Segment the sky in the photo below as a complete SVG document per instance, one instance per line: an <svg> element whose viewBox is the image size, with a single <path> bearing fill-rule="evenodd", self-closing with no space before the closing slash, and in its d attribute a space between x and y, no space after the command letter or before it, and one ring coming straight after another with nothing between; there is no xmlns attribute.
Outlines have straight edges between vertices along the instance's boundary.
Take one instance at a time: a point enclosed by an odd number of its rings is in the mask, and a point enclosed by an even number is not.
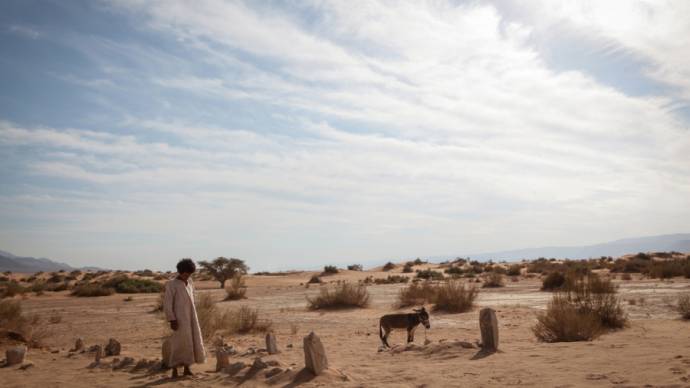
<svg viewBox="0 0 690 388"><path fill-rule="evenodd" d="M690 231L690 1L279 1L59 1L7 0L0 2L0 249L22 256L47 257L78 266L97 266L120 269L171 269L182 256L202 260L219 256L243 258L253 271L319 267L327 264L380 263L392 259L465 254L536 246L592 244L621 238Z"/></svg>

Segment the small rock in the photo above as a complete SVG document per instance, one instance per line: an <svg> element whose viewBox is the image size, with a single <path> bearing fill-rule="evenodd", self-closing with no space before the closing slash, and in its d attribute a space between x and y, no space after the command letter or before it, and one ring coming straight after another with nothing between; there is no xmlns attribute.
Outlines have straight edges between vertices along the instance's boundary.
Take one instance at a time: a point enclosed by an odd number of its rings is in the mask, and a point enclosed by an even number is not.
<svg viewBox="0 0 690 388"><path fill-rule="evenodd" d="M134 364L135 360L131 357L125 357L123 360L116 364L114 363L113 369L121 369L125 368Z"/></svg>
<svg viewBox="0 0 690 388"><path fill-rule="evenodd" d="M268 366L270 366L275 367L280 365L280 363L276 360L269 360L265 362Z"/></svg>
<svg viewBox="0 0 690 388"><path fill-rule="evenodd" d="M246 367L245 363L240 361L235 363L231 364L224 369L224 372L229 374L229 375L233 376Z"/></svg>
<svg viewBox="0 0 690 388"><path fill-rule="evenodd" d="M275 367L265 373L265 377L268 378L270 378L274 376L283 372L283 369L279 368L280 367Z"/></svg>
<svg viewBox="0 0 690 388"><path fill-rule="evenodd" d="M35 366L34 365L34 364L30 362L28 363L26 363L20 366L19 369L24 370L28 369Z"/></svg>
<svg viewBox="0 0 690 388"><path fill-rule="evenodd" d="M113 338L110 338L108 343L105 347L105 356L116 356L120 354L121 350L121 345L118 341Z"/></svg>
<svg viewBox="0 0 690 388"><path fill-rule="evenodd" d="M489 351L497 351L499 342L498 322L496 316L495 310L489 308L480 309L480 328L482 340L482 349Z"/></svg>
<svg viewBox="0 0 690 388"><path fill-rule="evenodd" d="M431 340L427 339L425 339L424 344L425 346L431 344L432 342Z"/></svg>
<svg viewBox="0 0 690 388"><path fill-rule="evenodd" d="M293 348L293 344L289 343L291 344L287 344L286 347L289 348Z"/></svg>
<svg viewBox="0 0 690 388"><path fill-rule="evenodd" d="M103 356L103 351L101 345L94 345L92 348L94 353L95 353L94 359L96 363L99 363L101 359Z"/></svg>
<svg viewBox="0 0 690 388"><path fill-rule="evenodd" d="M54 354L58 354L60 352L59 349L55 349L57 350L52 350L51 353Z"/></svg>
<svg viewBox="0 0 690 388"><path fill-rule="evenodd" d="M151 363L145 358L140 360L136 363L136 364L133 369L136 370L144 369L148 369Z"/></svg>
<svg viewBox="0 0 690 388"><path fill-rule="evenodd" d="M9 366L23 363L27 350L27 346L20 346L13 348L6 350L6 366Z"/></svg>
<svg viewBox="0 0 690 388"><path fill-rule="evenodd" d="M75 342L74 352L80 351L84 349L84 343L83 338L79 337Z"/></svg>

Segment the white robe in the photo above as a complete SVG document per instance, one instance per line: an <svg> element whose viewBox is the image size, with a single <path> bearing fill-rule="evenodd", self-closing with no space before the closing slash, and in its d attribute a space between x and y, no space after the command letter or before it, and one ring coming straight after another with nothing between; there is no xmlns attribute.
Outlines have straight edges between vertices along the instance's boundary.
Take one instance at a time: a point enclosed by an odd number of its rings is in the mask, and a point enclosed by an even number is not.
<svg viewBox="0 0 690 388"><path fill-rule="evenodd" d="M165 287L164 310L167 321L177 320L178 324L178 329L172 333L169 339L170 345L170 355L168 360L164 360L168 366L173 367L175 366L190 365L194 363L204 363L206 356L201 332L194 303L194 288L190 278L187 285L181 280L176 278L167 282Z"/></svg>

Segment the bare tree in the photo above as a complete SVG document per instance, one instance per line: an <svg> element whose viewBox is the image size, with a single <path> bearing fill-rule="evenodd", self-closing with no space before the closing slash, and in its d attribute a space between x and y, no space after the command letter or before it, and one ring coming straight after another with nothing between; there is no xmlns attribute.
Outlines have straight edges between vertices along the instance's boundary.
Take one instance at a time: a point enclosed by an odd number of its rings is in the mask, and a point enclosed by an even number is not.
<svg viewBox="0 0 690 388"><path fill-rule="evenodd" d="M230 279L237 274L246 274L249 269L242 259L219 257L210 262L206 261L200 261L199 264L203 269L213 276L216 280L220 282L220 288L224 288L226 280Z"/></svg>

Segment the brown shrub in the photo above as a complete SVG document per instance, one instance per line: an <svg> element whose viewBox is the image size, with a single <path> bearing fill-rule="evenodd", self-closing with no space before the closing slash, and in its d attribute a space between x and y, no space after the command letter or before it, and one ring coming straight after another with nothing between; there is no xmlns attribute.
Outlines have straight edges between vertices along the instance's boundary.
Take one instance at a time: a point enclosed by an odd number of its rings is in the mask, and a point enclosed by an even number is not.
<svg viewBox="0 0 690 388"><path fill-rule="evenodd" d="M237 300L244 299L247 289L244 280L242 276L238 274L233 277L230 282L228 286L225 287L226 295L225 300Z"/></svg>
<svg viewBox="0 0 690 388"><path fill-rule="evenodd" d="M79 297L91 297L106 296L114 294L114 289L104 286L100 284L82 284L77 286L72 290L71 295Z"/></svg>
<svg viewBox="0 0 690 388"><path fill-rule="evenodd" d="M316 297L312 298L307 297L308 308L312 310L323 309L327 309L350 308L355 307L362 308L367 306L369 302L370 296L365 285L361 284L352 284L347 282L343 282L333 287L322 287L319 293Z"/></svg>
<svg viewBox="0 0 690 388"><path fill-rule="evenodd" d="M249 307L245 305L236 310L230 310L220 314L217 318L216 328L228 334L264 333L271 330L272 325L272 321L260 319L260 315L258 309Z"/></svg>
<svg viewBox="0 0 690 388"><path fill-rule="evenodd" d="M197 293L196 296L195 306L197 311L197 316L202 335L205 340L207 340L213 337L218 328L220 313L210 293Z"/></svg>
<svg viewBox="0 0 690 388"><path fill-rule="evenodd" d="M434 310L443 311L454 313L459 313L469 311L473 306L478 293L477 287L472 286L466 287L462 281L452 280L437 286L434 302L435 302Z"/></svg>
<svg viewBox="0 0 690 388"><path fill-rule="evenodd" d="M484 288L494 288L503 287L505 286L504 282L504 278L503 275L497 272L490 272L485 278L484 284L481 286Z"/></svg>
<svg viewBox="0 0 690 388"><path fill-rule="evenodd" d="M679 296L677 304L677 309L681 315L683 319L690 319L690 294L684 294Z"/></svg>
<svg viewBox="0 0 690 388"><path fill-rule="evenodd" d="M28 345L32 347L41 347L44 339L50 335L50 332L38 314L28 315L23 313L20 302L13 300L0 300L0 329L14 332L19 334L26 340Z"/></svg>
<svg viewBox="0 0 690 388"><path fill-rule="evenodd" d="M599 318L592 312L582 312L565 297L557 294L553 298L549 303L546 312L537 315L537 323L532 329L533 333L540 341L549 342L560 342L589 341L601 334L602 330Z"/></svg>
<svg viewBox="0 0 690 388"><path fill-rule="evenodd" d="M436 297L438 287L430 281L426 281L422 282L412 282L409 286L401 288L399 291L396 306L400 308L418 305L423 305L427 303L433 303Z"/></svg>

